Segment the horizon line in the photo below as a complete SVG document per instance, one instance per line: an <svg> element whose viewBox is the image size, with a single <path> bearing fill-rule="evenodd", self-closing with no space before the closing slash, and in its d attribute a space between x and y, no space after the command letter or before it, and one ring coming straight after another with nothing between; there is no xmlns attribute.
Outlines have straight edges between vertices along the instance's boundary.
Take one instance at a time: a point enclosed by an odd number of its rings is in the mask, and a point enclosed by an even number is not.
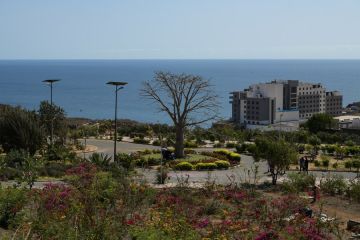
<svg viewBox="0 0 360 240"><path fill-rule="evenodd" d="M173 60L171 61L178 60L331 60L360 60L360 58L0 58L0 61L66 61L79 61L79 60L83 61L87 61L100 60L104 61L109 60L107 61L116 60L125 60L129 61L134 60L134 61L139 60Z"/></svg>

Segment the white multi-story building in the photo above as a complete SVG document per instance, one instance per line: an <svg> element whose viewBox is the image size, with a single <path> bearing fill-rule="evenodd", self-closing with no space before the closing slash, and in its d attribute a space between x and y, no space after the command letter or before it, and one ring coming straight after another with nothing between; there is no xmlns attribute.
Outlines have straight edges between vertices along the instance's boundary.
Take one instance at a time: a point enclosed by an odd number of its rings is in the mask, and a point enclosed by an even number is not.
<svg viewBox="0 0 360 240"><path fill-rule="evenodd" d="M334 115L341 113L342 103L342 97L339 92L326 92L326 89L320 84L307 83L296 80L276 80L266 83L253 84L249 88L242 91L232 92L230 97L232 106L232 121L248 128L256 128L259 126L267 126L277 124L284 124L288 123L292 126L298 126L299 120L306 119L317 113L328 113Z"/></svg>

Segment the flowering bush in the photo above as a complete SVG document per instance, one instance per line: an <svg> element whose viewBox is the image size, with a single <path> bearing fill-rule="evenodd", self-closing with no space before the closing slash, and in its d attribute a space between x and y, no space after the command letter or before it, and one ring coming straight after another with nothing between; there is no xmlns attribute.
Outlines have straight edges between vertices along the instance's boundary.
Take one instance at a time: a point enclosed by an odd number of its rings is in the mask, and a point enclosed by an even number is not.
<svg viewBox="0 0 360 240"><path fill-rule="evenodd" d="M335 222L325 223L316 218L310 218L301 212L306 206L306 201L294 195L286 195L275 198L270 198L250 189L245 189L234 186L222 187L218 186L204 189L191 189L187 187L182 187L155 189L134 181L122 172L123 168L115 169L111 172L101 172L93 165L89 163L83 163L67 171L70 180L65 184L50 184L41 189L33 189L28 198L16 198L13 202L23 203L20 199L26 199L26 207L22 204L17 207L10 207L8 212L14 212L25 211L21 219L21 224L13 239L24 239L20 236L29 235L29 239L199 239L256 239L260 240L271 239L331 239L331 234L336 226ZM0 204L8 202L1 193Z"/></svg>

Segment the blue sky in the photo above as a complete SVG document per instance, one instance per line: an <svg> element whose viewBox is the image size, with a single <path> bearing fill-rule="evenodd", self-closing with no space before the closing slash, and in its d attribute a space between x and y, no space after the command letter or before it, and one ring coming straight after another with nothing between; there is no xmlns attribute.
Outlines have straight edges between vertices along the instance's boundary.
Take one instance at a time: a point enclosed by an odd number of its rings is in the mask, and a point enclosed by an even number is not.
<svg viewBox="0 0 360 240"><path fill-rule="evenodd" d="M360 0L213 0L11 0L0 0L0 59L155 59L192 59L231 58L242 59L273 58L280 59L284 58L327 59L335 58L360 59Z"/></svg>

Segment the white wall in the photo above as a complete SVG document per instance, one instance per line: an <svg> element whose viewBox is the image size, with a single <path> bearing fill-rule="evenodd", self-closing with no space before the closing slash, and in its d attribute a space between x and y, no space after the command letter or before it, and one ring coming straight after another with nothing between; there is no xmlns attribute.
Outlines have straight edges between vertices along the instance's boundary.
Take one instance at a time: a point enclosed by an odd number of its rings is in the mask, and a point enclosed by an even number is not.
<svg viewBox="0 0 360 240"><path fill-rule="evenodd" d="M276 116L275 123L280 122L280 116L281 118L281 122L295 121L299 121L299 111L276 111Z"/></svg>

